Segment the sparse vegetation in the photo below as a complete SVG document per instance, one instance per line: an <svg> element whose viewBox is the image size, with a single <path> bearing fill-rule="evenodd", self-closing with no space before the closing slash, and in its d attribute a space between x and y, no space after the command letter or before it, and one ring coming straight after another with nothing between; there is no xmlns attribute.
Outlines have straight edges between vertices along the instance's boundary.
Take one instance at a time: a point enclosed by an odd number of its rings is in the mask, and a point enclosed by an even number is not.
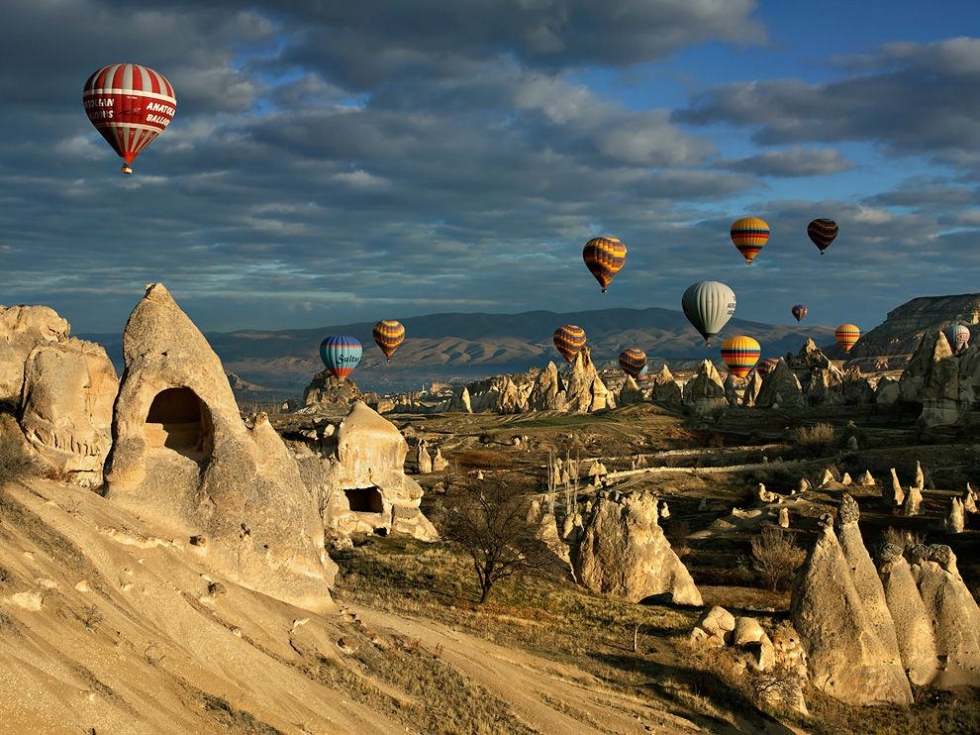
<svg viewBox="0 0 980 735"><path fill-rule="evenodd" d="M793 429L791 435L792 440L795 445L816 454L824 453L833 447L836 441L836 431L833 425L821 422L810 426L798 426Z"/></svg>
<svg viewBox="0 0 980 735"><path fill-rule="evenodd" d="M806 552L796 544L795 534L774 526L765 526L759 536L751 541L753 567L762 577L766 585L773 591L782 591L788 588L798 569L806 558Z"/></svg>

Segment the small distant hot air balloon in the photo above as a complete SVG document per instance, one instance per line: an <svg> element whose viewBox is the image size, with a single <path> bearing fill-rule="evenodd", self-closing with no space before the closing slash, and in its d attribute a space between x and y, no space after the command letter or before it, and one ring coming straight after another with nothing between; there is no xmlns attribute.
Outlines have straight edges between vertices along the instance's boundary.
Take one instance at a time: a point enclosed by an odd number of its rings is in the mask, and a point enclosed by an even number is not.
<svg viewBox="0 0 980 735"><path fill-rule="evenodd" d="M768 358L758 363L756 371L763 377L767 376L776 366L779 362L779 358Z"/></svg>
<svg viewBox="0 0 980 735"><path fill-rule="evenodd" d="M860 337L860 330L856 325L850 324L841 324L835 331L835 337L838 344L843 350L845 354L849 353Z"/></svg>
<svg viewBox="0 0 980 735"><path fill-rule="evenodd" d="M691 285L683 294L681 303L683 312L694 328L704 337L706 347L712 337L719 333L735 312L736 298L734 291L725 284L715 281L703 281Z"/></svg>
<svg viewBox="0 0 980 735"><path fill-rule="evenodd" d="M350 336L332 335L324 338L320 346L320 356L324 364L331 374L340 379L344 379L355 369L359 362L362 354L362 344L355 338Z"/></svg>
<svg viewBox="0 0 980 735"><path fill-rule="evenodd" d="M629 348L620 353L619 358L619 364L621 368L626 374L635 379L640 375L647 365L646 356L645 352L636 348Z"/></svg>
<svg viewBox="0 0 980 735"><path fill-rule="evenodd" d="M389 361L392 355L402 343L405 338L405 328L398 320L381 320L375 324L372 331L373 339Z"/></svg>
<svg viewBox="0 0 980 735"><path fill-rule="evenodd" d="M955 324L947 328L946 332L946 336L954 354L959 354L967 349L971 335L969 328L961 324Z"/></svg>
<svg viewBox="0 0 980 735"><path fill-rule="evenodd" d="M820 249L821 256L837 236L839 229L837 224L834 220L826 218L812 220L807 227L807 233L812 242Z"/></svg>
<svg viewBox="0 0 980 735"><path fill-rule="evenodd" d="M770 229L768 223L760 218L749 217L739 219L732 224L730 234L732 241L745 259L747 265L750 265L759 252L768 242L770 235Z"/></svg>
<svg viewBox="0 0 980 735"><path fill-rule="evenodd" d="M131 63L105 66L91 75L86 82L83 91L83 105L90 121L110 145L124 161L122 172L132 174L132 162L146 146L151 142L170 124L176 109L176 100L173 88L164 76L147 67Z"/></svg>
<svg viewBox="0 0 980 735"><path fill-rule="evenodd" d="M724 341L721 348L721 357L731 373L739 378L744 378L758 362L761 351L760 344L755 339L745 336L736 336Z"/></svg>
<svg viewBox="0 0 980 735"><path fill-rule="evenodd" d="M626 247L618 238L607 236L590 239L585 245L583 251L583 260L591 273L599 283L604 294L614 276L621 270L625 263L627 252Z"/></svg>
<svg viewBox="0 0 980 735"><path fill-rule="evenodd" d="M582 349L586 342L586 335L583 329L575 325L563 325L554 332L553 339L555 346L559 352L567 362L571 363Z"/></svg>
<svg viewBox="0 0 980 735"><path fill-rule="evenodd" d="M796 304L791 307L791 313L798 323L806 316L808 310L806 306L802 304Z"/></svg>

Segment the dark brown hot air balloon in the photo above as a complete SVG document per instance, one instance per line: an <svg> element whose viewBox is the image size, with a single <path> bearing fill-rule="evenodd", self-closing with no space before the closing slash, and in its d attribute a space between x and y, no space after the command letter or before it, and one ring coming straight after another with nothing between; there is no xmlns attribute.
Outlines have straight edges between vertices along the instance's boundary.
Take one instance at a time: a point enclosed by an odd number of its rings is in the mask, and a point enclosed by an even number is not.
<svg viewBox="0 0 980 735"><path fill-rule="evenodd" d="M583 260L588 268L600 285L604 293L615 275L620 271L625 263L627 252L626 246L618 239L614 237L598 237L587 242L583 250Z"/></svg>
<svg viewBox="0 0 980 735"><path fill-rule="evenodd" d="M827 249L837 236L839 229L837 224L834 220L826 218L812 220L807 227L807 233L812 242L816 245L822 254Z"/></svg>
<svg viewBox="0 0 980 735"><path fill-rule="evenodd" d="M376 323L373 328L373 339L385 355L389 362L392 355L405 339L405 327L399 322L395 320L383 320Z"/></svg>
<svg viewBox="0 0 980 735"><path fill-rule="evenodd" d="M566 361L572 363L586 342L586 335L584 330L576 325L563 325L554 332L553 340L556 348Z"/></svg>
<svg viewBox="0 0 980 735"><path fill-rule="evenodd" d="M624 372L635 379L640 375L647 363L646 353L640 349L634 348L629 348L620 353L619 358L619 365Z"/></svg>

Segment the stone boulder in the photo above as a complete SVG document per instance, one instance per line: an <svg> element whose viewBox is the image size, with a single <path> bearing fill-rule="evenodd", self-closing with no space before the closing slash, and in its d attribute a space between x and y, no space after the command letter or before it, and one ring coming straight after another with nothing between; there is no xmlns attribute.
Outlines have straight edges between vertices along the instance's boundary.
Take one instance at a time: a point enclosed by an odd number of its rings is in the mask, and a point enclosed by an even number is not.
<svg viewBox="0 0 980 735"><path fill-rule="evenodd" d="M116 372L104 349L98 345L73 338L63 342L48 342L37 345L28 357L24 366L24 385L20 413L20 425L29 443L46 465L72 483L85 487L97 487L103 484L103 467L112 442L111 435L112 411L118 388Z"/></svg>
<svg viewBox="0 0 980 735"><path fill-rule="evenodd" d="M649 495L618 497L600 494L584 526L581 538L573 556L574 569L579 582L594 592L619 597L638 603L649 598L685 605L702 605L702 598L686 568L673 551L658 523L657 499Z"/></svg>
<svg viewBox="0 0 980 735"><path fill-rule="evenodd" d="M719 606L713 606L700 615L692 631L691 640L695 642L703 642L710 646L721 647L732 643L736 624L736 618L724 608Z"/></svg>
<svg viewBox="0 0 980 735"><path fill-rule="evenodd" d="M6 404L12 411L20 406L24 384L24 369L28 358L37 346L66 342L70 331L69 323L48 306L34 306L20 305L9 307L0 306L0 405Z"/></svg>
<svg viewBox="0 0 980 735"><path fill-rule="evenodd" d="M202 334L179 307L162 284L151 284L128 320L123 337L125 370L113 412L113 442L106 464L107 499L180 538L198 537L192 548L204 562L237 583L307 609L323 612L334 608L328 589L337 568L325 553L322 525L315 500L300 478L298 466L263 413L257 417L251 429L243 422L222 364Z"/></svg>
<svg viewBox="0 0 980 735"><path fill-rule="evenodd" d="M938 675L938 661L934 633L928 612L918 590L908 562L904 557L902 548L889 544L882 549L879 562L879 570L889 611L893 620L903 666L912 684L919 686L928 686Z"/></svg>
<svg viewBox="0 0 980 735"><path fill-rule="evenodd" d="M912 703L911 689L901 664L893 662L893 657L879 637L854 582L850 567L830 522L826 520L794 583L791 605L791 619L806 648L811 681L815 687L848 704L861 705L886 703L906 706Z"/></svg>

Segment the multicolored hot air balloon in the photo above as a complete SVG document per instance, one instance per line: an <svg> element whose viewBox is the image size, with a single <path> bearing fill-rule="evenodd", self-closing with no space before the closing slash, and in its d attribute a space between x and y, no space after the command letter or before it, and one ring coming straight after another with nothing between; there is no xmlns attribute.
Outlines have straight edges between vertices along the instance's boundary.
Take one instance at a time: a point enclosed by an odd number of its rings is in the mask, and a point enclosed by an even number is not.
<svg viewBox="0 0 980 735"><path fill-rule="evenodd" d="M838 344L843 350L845 354L849 353L860 337L860 330L856 325L850 324L841 324L835 331L835 337Z"/></svg>
<svg viewBox="0 0 980 735"><path fill-rule="evenodd" d="M332 335L324 338L320 346L320 356L324 364L332 375L340 379L344 379L355 369L359 362L362 354L362 344L355 338L350 336Z"/></svg>
<svg viewBox="0 0 980 735"><path fill-rule="evenodd" d="M645 352L636 348L628 348L620 353L619 358L619 364L621 368L626 374L635 379L640 375L647 365Z"/></svg>
<svg viewBox="0 0 980 735"><path fill-rule="evenodd" d="M780 358L768 358L758 363L756 370L762 377L766 376L778 365Z"/></svg>
<svg viewBox="0 0 980 735"><path fill-rule="evenodd" d="M176 100L173 88L165 77L152 69L136 64L115 64L101 68L89 77L83 89L83 105L90 121L110 145L124 161L122 172L131 175L133 161L145 147L157 137L170 123L176 111Z"/></svg>
<svg viewBox="0 0 980 735"><path fill-rule="evenodd" d="M590 239L585 245L583 251L583 260L591 273L599 283L604 294L614 276L621 270L625 263L627 252L626 247L618 238L607 236Z"/></svg>
<svg viewBox="0 0 980 735"><path fill-rule="evenodd" d="M750 265L759 252L768 242L770 235L770 229L768 223L760 218L749 217L739 219L731 225L730 234L732 241L745 259L747 265Z"/></svg>
<svg viewBox="0 0 980 735"><path fill-rule="evenodd" d="M374 325L372 332L373 339L389 361L392 355L402 343L405 338L405 328L398 320L381 320Z"/></svg>
<svg viewBox="0 0 980 735"><path fill-rule="evenodd" d="M808 310L806 306L802 304L796 304L791 307L791 313L798 323L806 316Z"/></svg>
<svg viewBox="0 0 980 735"><path fill-rule="evenodd" d="M721 357L731 373L739 378L744 378L758 362L761 352L760 344L755 339L745 336L736 336L724 341L721 348Z"/></svg>
<svg viewBox="0 0 980 735"><path fill-rule="evenodd" d="M734 314L736 306L736 297L734 291L725 284L715 281L703 281L691 285L683 294L681 303L683 312L694 328L704 337L707 347L711 338L720 332Z"/></svg>
<svg viewBox="0 0 980 735"><path fill-rule="evenodd" d="M837 224L834 220L826 218L812 220L807 227L807 233L812 242L817 246L821 254L827 249L837 236L839 229Z"/></svg>
<svg viewBox="0 0 980 735"><path fill-rule="evenodd" d="M586 334L583 329L575 325L563 325L554 332L553 340L556 348L566 361L571 363L582 349L586 342Z"/></svg>
<svg viewBox="0 0 980 735"><path fill-rule="evenodd" d="M969 328L961 324L955 324L947 328L945 334L954 354L959 354L967 349L971 335Z"/></svg>

